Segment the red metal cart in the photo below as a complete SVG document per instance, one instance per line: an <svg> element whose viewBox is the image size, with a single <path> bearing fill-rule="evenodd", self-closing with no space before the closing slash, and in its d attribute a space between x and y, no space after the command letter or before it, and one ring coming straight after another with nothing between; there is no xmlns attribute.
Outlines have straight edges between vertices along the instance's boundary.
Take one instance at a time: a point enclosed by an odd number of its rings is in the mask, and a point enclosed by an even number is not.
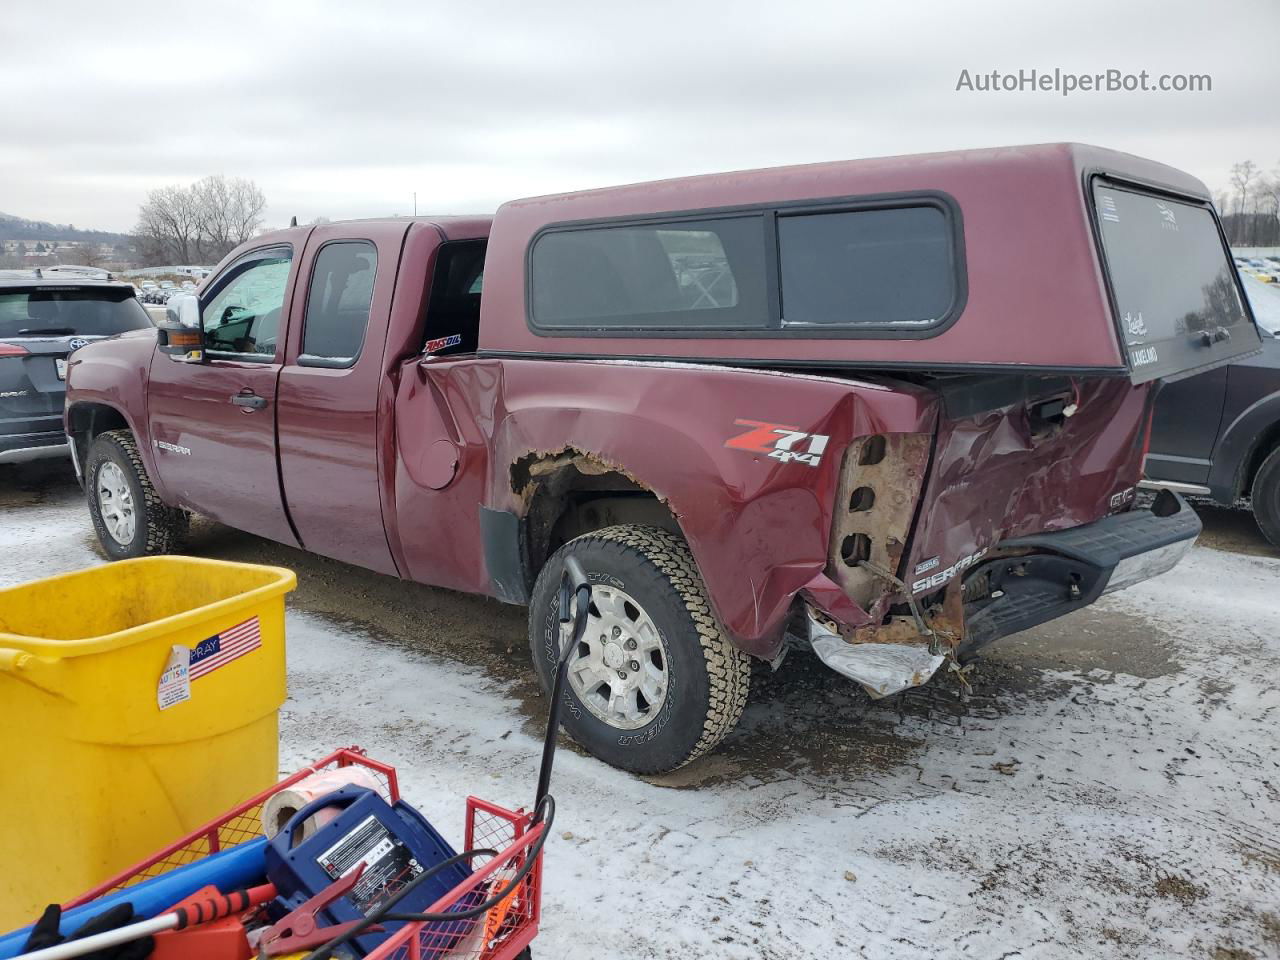
<svg viewBox="0 0 1280 960"><path fill-rule="evenodd" d="M490 910L488 917L426 924L405 924L368 956L365 960L431 960L446 956L460 960L511 960L527 947L539 929L541 891L541 855L505 903ZM204 826L65 905L75 907L261 835L261 809L268 797L314 773L339 767L361 766L373 774L385 799L394 804L400 797L397 776L393 766L371 759L358 746L338 750L229 811ZM469 796L465 805L465 849L488 848L498 849L498 856L475 859L471 875L429 908L431 913L465 909L482 902L497 880L524 865L528 851L547 827L546 822L534 823L531 812L512 810Z"/></svg>
<svg viewBox="0 0 1280 960"><path fill-rule="evenodd" d="M577 561L568 557L560 589L561 655L551 691L548 723L533 810L512 810L469 796L466 801L464 856L470 859L471 873L424 912L430 919L405 923L367 955L365 960L429 960L446 957L461 960L511 960L526 950L538 931L540 919L543 841L555 814L549 787L559 726L559 710L568 654L583 634L591 598L591 586ZM361 748L352 747L338 750L243 803L203 827L65 905L71 909L261 835L261 811L268 797L318 771L361 765L375 777L384 799L393 804L400 798L395 768L368 757Z"/></svg>

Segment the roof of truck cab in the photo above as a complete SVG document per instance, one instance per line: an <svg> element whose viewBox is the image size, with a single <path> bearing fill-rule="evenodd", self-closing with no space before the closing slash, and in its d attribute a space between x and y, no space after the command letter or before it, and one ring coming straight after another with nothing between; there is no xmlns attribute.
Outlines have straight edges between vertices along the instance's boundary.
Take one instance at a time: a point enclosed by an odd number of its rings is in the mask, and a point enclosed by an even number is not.
<svg viewBox="0 0 1280 960"><path fill-rule="evenodd" d="M517 200L499 207L488 246L480 339L480 350L501 353L713 359L761 364L812 364L823 361L878 367L1069 369L1119 373L1125 370L1086 202L1085 183L1095 172L1206 200L1211 196L1202 181L1169 166L1120 152L1072 142L840 161L686 177ZM672 338L670 334L645 336L625 331L538 331L529 324L527 262L534 240L547 228L740 209L747 213L788 206L838 206L924 196L943 197L954 210L960 233L960 299L949 324L920 336L768 337L742 332Z"/></svg>

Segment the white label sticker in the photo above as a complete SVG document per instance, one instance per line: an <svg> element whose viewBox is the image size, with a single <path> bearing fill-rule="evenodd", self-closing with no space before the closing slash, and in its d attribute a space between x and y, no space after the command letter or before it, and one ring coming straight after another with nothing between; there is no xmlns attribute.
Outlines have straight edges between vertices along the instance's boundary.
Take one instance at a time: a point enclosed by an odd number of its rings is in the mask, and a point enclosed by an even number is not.
<svg viewBox="0 0 1280 960"><path fill-rule="evenodd" d="M157 701L159 709L163 710L190 699L191 695L190 675L190 650L180 645L173 645L157 687Z"/></svg>

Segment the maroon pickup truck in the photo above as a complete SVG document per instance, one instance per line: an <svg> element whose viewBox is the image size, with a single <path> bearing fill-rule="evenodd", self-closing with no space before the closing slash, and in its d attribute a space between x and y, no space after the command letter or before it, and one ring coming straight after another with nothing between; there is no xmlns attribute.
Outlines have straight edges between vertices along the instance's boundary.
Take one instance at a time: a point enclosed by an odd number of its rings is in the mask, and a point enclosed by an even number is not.
<svg viewBox="0 0 1280 960"><path fill-rule="evenodd" d="M558 559L575 554L596 585L587 638L571 656L565 715L568 732L600 759L635 772L667 771L708 751L736 724L747 696L751 658L777 663L788 643L808 643L823 661L880 697L955 670L985 643L1064 614L1172 566L1198 536L1199 520L1174 493L1162 492L1151 509L1135 509L1156 384L1238 359L1261 343L1204 184L1178 170L1127 155L1076 145L1050 145L835 163L698 177L517 201L490 217L385 219L292 228L253 239L223 261L179 321L82 347L70 360L65 423L102 547L116 559L178 548L191 510L234 527L397 577L528 605L533 662L545 682L558 644Z"/></svg>

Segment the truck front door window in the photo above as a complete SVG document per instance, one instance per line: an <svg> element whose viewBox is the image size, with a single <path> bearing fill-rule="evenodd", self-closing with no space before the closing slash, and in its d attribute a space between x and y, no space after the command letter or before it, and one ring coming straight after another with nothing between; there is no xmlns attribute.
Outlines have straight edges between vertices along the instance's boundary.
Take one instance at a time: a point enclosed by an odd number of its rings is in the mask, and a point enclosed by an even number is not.
<svg viewBox="0 0 1280 960"><path fill-rule="evenodd" d="M202 308L202 319L207 349L212 352L237 354L266 359L275 356L281 314L290 268L290 256L282 251L269 256L251 261L225 284Z"/></svg>

